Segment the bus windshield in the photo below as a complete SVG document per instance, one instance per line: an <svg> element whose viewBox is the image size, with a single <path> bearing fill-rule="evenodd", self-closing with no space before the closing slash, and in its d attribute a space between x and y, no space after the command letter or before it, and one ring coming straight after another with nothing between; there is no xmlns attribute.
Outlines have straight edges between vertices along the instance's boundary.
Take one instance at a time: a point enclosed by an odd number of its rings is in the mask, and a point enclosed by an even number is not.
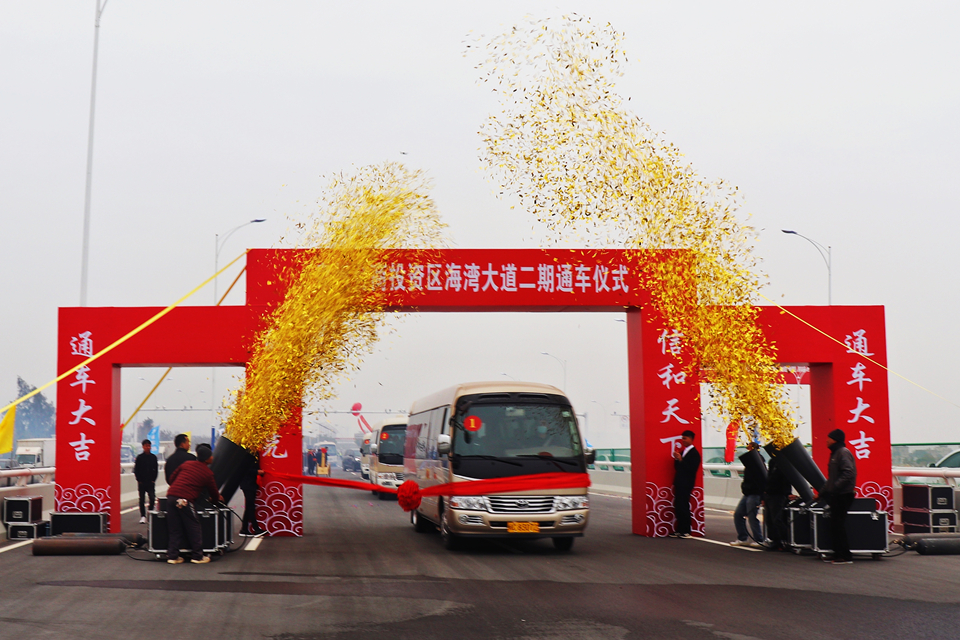
<svg viewBox="0 0 960 640"><path fill-rule="evenodd" d="M392 465L403 465L404 448L406 431L406 425L399 425L384 427L381 431L378 443L377 456L380 463Z"/></svg>
<svg viewBox="0 0 960 640"><path fill-rule="evenodd" d="M455 473L477 478L486 478L561 471L584 472L582 449L576 420L571 407L557 404L524 403L520 404L474 403L457 413L454 422L453 452Z"/></svg>

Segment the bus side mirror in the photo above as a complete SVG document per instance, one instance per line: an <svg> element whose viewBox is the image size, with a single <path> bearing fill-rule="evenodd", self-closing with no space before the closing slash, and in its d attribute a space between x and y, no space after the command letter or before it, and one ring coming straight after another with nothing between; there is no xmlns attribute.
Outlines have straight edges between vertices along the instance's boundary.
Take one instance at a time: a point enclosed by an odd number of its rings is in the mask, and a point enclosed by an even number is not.
<svg viewBox="0 0 960 640"><path fill-rule="evenodd" d="M378 449L378 445L374 444L371 444L370 447L370 453L377 453Z"/></svg>
<svg viewBox="0 0 960 640"><path fill-rule="evenodd" d="M443 455L448 455L451 450L451 439L449 434L439 434L437 437L437 450L438 454Z"/></svg>
<svg viewBox="0 0 960 640"><path fill-rule="evenodd" d="M596 458L596 450L589 448L585 450L585 461L587 465L591 465L595 464Z"/></svg>

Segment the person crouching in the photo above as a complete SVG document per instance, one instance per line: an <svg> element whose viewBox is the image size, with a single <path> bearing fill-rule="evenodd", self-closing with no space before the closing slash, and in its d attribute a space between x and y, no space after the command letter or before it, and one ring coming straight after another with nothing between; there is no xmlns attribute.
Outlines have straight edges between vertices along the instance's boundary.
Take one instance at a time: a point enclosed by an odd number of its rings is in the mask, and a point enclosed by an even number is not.
<svg viewBox="0 0 960 640"><path fill-rule="evenodd" d="M210 562L210 556L203 556L202 532L194 503L203 488L208 489L211 500L218 502L222 500L217 488L214 476L209 467L213 460L213 452L207 447L197 447L197 460L190 460L182 463L171 476L171 484L167 492L168 561L171 565L185 562L179 553L184 537L192 551L191 563L201 564Z"/></svg>

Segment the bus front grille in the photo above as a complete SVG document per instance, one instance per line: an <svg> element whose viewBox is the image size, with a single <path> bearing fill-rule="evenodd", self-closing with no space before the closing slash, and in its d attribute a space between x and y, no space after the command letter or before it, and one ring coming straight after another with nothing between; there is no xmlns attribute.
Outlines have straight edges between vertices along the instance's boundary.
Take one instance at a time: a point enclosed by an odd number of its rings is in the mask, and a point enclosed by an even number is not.
<svg viewBox="0 0 960 640"><path fill-rule="evenodd" d="M489 510L493 513L547 513L554 511L554 499L551 495L546 497L540 496L487 496L486 499Z"/></svg>

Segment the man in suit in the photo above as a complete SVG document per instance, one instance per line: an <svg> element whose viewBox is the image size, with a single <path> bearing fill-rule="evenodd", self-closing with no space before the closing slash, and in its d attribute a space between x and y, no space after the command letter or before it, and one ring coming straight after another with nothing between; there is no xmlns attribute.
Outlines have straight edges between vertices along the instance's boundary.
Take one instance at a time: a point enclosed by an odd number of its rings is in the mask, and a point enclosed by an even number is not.
<svg viewBox="0 0 960 640"><path fill-rule="evenodd" d="M695 485L701 462L701 457L694 445L695 435L693 431L687 430L682 433L679 447L673 451L675 472L674 485L674 502L676 525L674 533L670 534L671 537L684 538L690 537L691 531L690 497Z"/></svg>

